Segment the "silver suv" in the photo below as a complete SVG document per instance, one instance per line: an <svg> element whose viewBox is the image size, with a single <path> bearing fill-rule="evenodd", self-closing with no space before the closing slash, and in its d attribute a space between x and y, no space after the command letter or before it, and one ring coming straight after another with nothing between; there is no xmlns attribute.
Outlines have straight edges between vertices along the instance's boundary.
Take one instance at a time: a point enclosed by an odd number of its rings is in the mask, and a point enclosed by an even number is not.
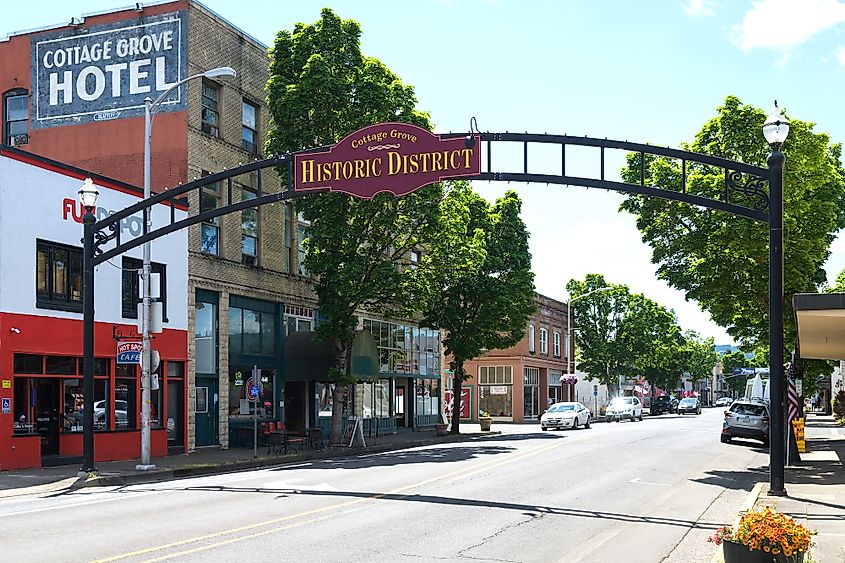
<svg viewBox="0 0 845 563"><path fill-rule="evenodd" d="M767 447L769 443L769 412L767 404L761 401L742 399L738 399L732 403L728 410L724 414L725 418L721 435L721 442L728 444L733 437L751 438L762 441Z"/></svg>

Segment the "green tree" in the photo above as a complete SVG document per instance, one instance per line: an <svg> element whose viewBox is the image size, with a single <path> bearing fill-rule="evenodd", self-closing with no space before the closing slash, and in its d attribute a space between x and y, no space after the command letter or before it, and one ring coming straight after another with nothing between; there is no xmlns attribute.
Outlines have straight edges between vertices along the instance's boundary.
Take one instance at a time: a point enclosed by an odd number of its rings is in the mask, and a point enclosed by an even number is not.
<svg viewBox="0 0 845 563"><path fill-rule="evenodd" d="M742 343L750 345L768 342L768 230L765 224L682 203L640 196L628 196L620 208L635 215L643 241L652 247L652 261L658 265L657 275L709 312L714 321ZM796 333L791 296L798 292L814 292L825 279L823 265L830 253L829 248L838 230L845 226L845 207L843 203L843 170L840 163L841 145L831 144L828 134L813 132L814 124L792 119L790 134L783 148L786 158L784 185L784 237L785 241L784 304L785 347L792 349ZM730 95L712 120L703 125L692 144L681 146L687 150L765 167L770 150L760 132L766 113ZM686 163L687 193L719 199L723 198L725 183L724 170ZM680 161L661 157L645 156L646 184L680 190L683 173ZM621 176L628 182L639 182L640 154L631 154ZM736 203L749 202L738 193L731 198Z"/></svg>
<svg viewBox="0 0 845 563"><path fill-rule="evenodd" d="M685 371L689 373L691 381L712 380L713 369L719 362L719 356L715 349L715 344L713 338L702 339L698 333L694 331L687 331L684 333L686 354Z"/></svg>
<svg viewBox="0 0 845 563"><path fill-rule="evenodd" d="M452 182L440 207L441 224L438 237L431 241L430 251L423 255L420 268L415 271L418 290L423 299L423 321L427 326L445 331L443 342L446 354L452 356L453 383L452 434L460 433L460 386L468 377L463 367L465 362L478 356L486 349L506 348L519 342L524 335L529 318L536 306L527 230L520 216L522 202L515 191L509 191L491 206L465 182Z"/></svg>
<svg viewBox="0 0 845 563"><path fill-rule="evenodd" d="M351 383L349 358L357 324L356 311L362 309L391 312L409 306L405 277L409 270L401 265L411 251L432 239L437 228L442 186L435 183L401 199L383 193L370 200L357 199L337 192L303 197L297 200L296 208L309 223L304 266L314 277L322 321L317 329L319 338L336 340L337 360L330 377L336 381L333 397L331 442L336 444L341 434L344 386ZM429 128L428 116L417 110L414 91L377 59L362 55L360 48L360 27L354 20L342 20L329 9L322 9L320 20L312 24L296 24L293 31L282 30L277 34L271 55L268 101L271 117L271 129L267 146L268 152L277 154L331 144L361 127L384 121L402 121Z"/></svg>
<svg viewBox="0 0 845 563"><path fill-rule="evenodd" d="M635 358L635 364L652 386L668 391L675 389L680 376L687 367L688 357L685 338L675 320L674 313L643 295L635 294L631 300L631 309L629 313L628 329L624 332L631 341L628 346Z"/></svg>

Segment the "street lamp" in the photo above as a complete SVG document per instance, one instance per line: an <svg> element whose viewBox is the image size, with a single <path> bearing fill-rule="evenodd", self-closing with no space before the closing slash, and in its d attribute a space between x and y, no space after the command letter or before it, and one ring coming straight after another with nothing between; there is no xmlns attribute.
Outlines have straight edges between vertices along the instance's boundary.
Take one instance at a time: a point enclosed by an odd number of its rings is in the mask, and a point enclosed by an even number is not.
<svg viewBox="0 0 845 563"><path fill-rule="evenodd" d="M566 351L567 369L566 376L571 376L571 365L570 360L572 353L574 350L574 339L571 339L571 321L570 304L576 301L596 293L610 291L614 289L613 287L607 286L595 289L580 295L573 298L568 298L566 302L567 306L567 321L566 344ZM562 376L560 380L564 380Z"/></svg>
<svg viewBox="0 0 845 563"><path fill-rule="evenodd" d="M785 156L780 150L789 132L789 122L775 100L775 105L762 127L763 135L773 151L767 159L769 170L769 312L770 330L770 349L769 353L771 417L770 434L770 483L769 496L786 496L784 484L784 408L783 401L784 389L783 366L783 175Z"/></svg>
<svg viewBox="0 0 845 563"><path fill-rule="evenodd" d="M150 387L151 355L150 330L151 288L151 271L150 242L145 242L143 246L142 279L143 294L142 317L142 384L141 437L141 463L136 466L136 470L151 470L156 468L150 459ZM219 67L201 73L189 76L175 83L154 100L149 97L145 99L144 166L144 199L151 197L150 176L151 140L151 130L154 117L161 104L173 90L193 79L200 78L212 78L226 76L236 76L236 71L230 67ZM145 208L143 222L145 235L151 226L149 208Z"/></svg>
<svg viewBox="0 0 845 563"><path fill-rule="evenodd" d="M83 284L83 300L84 304L83 317L83 391L84 395L83 404L84 415L83 420L83 450L84 454L83 465L79 472L86 474L97 471L94 465L94 434L93 430L94 420L94 388L93 367L94 345L94 286L93 265L94 225L96 218L93 212L99 193L91 178L86 178L78 193L80 202L85 209L85 213L82 219L84 227Z"/></svg>

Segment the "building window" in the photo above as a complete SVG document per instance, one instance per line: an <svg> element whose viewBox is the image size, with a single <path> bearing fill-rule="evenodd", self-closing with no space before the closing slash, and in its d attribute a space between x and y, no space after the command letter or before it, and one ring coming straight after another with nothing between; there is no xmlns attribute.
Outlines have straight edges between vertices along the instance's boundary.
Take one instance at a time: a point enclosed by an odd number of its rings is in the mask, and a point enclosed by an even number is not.
<svg viewBox="0 0 845 563"><path fill-rule="evenodd" d="M216 302L205 301L198 291L196 303L195 318L195 368L197 374L216 374L218 366L218 306Z"/></svg>
<svg viewBox="0 0 845 563"><path fill-rule="evenodd" d="M304 262L306 253L305 242L308 237L307 230L307 224L303 223L299 223L297 227L298 253L298 273L302 276L310 276L304 265Z"/></svg>
<svg viewBox="0 0 845 563"><path fill-rule="evenodd" d="M421 253L415 249L410 252L410 269L415 270L419 264Z"/></svg>
<svg viewBox="0 0 845 563"><path fill-rule="evenodd" d="M242 148L252 154L257 154L257 129L256 125L258 108L251 103L243 100L242 127Z"/></svg>
<svg viewBox="0 0 845 563"><path fill-rule="evenodd" d="M28 121L29 117L28 108L28 93L24 90L13 90L4 96L4 143L13 146L28 144Z"/></svg>
<svg viewBox="0 0 845 563"><path fill-rule="evenodd" d="M535 353L535 328L533 324L530 324L528 330L528 344L530 353Z"/></svg>
<svg viewBox="0 0 845 563"><path fill-rule="evenodd" d="M544 328L540 328L540 354L548 354L548 331Z"/></svg>
<svg viewBox="0 0 845 563"><path fill-rule="evenodd" d="M230 306L229 311L229 354L243 354L273 356L276 352L276 314L268 311ZM268 304L268 308L272 308L273 304Z"/></svg>
<svg viewBox="0 0 845 563"><path fill-rule="evenodd" d="M200 251L207 254L220 255L219 243L220 225L220 217L215 217L201 222ZM221 193L221 186L219 181L200 188L200 213L217 209L220 207ZM202 176L208 176L210 172L202 171Z"/></svg>
<svg viewBox="0 0 845 563"><path fill-rule="evenodd" d="M553 333L553 353L554 357L560 357L560 333L557 329Z"/></svg>
<svg viewBox="0 0 845 563"><path fill-rule="evenodd" d="M300 331L311 331L313 324L313 310L309 308L290 305L286 305L284 314L286 330L287 335Z"/></svg>
<svg viewBox="0 0 845 563"><path fill-rule="evenodd" d="M258 252L258 212L257 208L250 208L242 211L242 263L252 266L257 266L258 262L257 258ZM244 188L242 191L242 200L245 201L254 199L258 196L255 191Z"/></svg>
<svg viewBox="0 0 845 563"><path fill-rule="evenodd" d="M364 319L362 328L372 334L377 346L381 373L389 373L415 374L431 377L440 374L440 333L436 330L407 325L402 325L384 321Z"/></svg>
<svg viewBox="0 0 845 563"><path fill-rule="evenodd" d="M290 204L286 204L284 208L284 226L285 260L285 270L289 273L293 273L293 268L292 266L294 261L293 246L293 240L294 224L292 220L293 212L293 206Z"/></svg>
<svg viewBox="0 0 845 563"><path fill-rule="evenodd" d="M202 114L201 118L202 122L201 127L202 131L215 137L219 137L219 99L220 87L214 83L204 81L202 89Z"/></svg>
<svg viewBox="0 0 845 563"><path fill-rule="evenodd" d="M55 243L38 240L37 245L36 276L36 307L49 308L70 311L82 312L82 249Z"/></svg>
<svg viewBox="0 0 845 563"><path fill-rule="evenodd" d="M138 319L137 305L141 302L142 296L141 290L142 260L128 257L122 257L122 285L121 298L122 317ZM162 304L162 321L167 323L166 268L166 264L151 263L151 295L156 297Z"/></svg>
<svg viewBox="0 0 845 563"><path fill-rule="evenodd" d="M487 413L491 416L501 418L513 418L513 383L512 366L505 365L497 366L478 366L479 410Z"/></svg>

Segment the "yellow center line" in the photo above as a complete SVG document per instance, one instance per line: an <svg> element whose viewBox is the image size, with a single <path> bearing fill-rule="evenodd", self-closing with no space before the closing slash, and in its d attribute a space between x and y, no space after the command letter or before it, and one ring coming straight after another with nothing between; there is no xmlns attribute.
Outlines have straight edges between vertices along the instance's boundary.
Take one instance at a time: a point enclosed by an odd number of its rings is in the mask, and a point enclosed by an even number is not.
<svg viewBox="0 0 845 563"><path fill-rule="evenodd" d="M495 459L480 463L473 467L456 470L442 475L384 492L356 499L256 523L220 531L117 555L107 558L96 560L91 563L105 563L152 553L242 532L247 532L261 527L275 525L295 519L337 510L394 495L435 482L457 477L469 476L556 448L563 443L556 440L550 445L541 445L522 452L511 454L505 459ZM299 524L264 531L185 551L151 560L158 561L209 549L242 540L269 534L299 525ZM336 514L330 514L310 521L322 520Z"/></svg>

